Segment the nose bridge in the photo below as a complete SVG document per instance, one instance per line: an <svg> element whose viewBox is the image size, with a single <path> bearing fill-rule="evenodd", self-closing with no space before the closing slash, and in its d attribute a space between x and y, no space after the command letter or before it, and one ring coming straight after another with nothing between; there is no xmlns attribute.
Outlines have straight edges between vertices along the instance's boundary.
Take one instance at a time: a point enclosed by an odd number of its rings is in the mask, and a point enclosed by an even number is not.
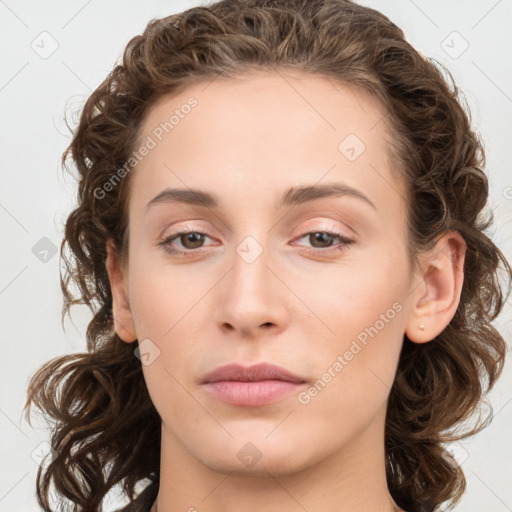
<svg viewBox="0 0 512 512"><path fill-rule="evenodd" d="M238 300L238 304L241 305L240 301L244 301L246 305L250 305L251 301L255 304L258 302L267 302L268 298L269 286L268 280L270 272L267 266L269 258L269 254L268 243L259 236L247 235L235 248L235 254L233 257L233 269L231 277L231 285L232 291Z"/></svg>
<svg viewBox="0 0 512 512"><path fill-rule="evenodd" d="M249 235L236 245L232 260L232 269L222 289L222 294L217 311L217 319L222 326L228 324L233 328L245 333L250 333L256 329L269 324L281 324L283 319L278 318L282 307L278 305L277 289L272 281L275 277L269 267L271 260L268 239L267 235Z"/></svg>

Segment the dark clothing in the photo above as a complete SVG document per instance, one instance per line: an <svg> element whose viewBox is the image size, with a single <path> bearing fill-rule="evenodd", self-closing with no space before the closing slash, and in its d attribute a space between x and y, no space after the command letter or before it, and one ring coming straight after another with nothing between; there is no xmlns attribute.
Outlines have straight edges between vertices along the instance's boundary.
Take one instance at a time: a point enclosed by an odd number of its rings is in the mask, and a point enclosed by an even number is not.
<svg viewBox="0 0 512 512"><path fill-rule="evenodd" d="M121 509L120 509L115 512L149 512L157 496L159 487L159 481L155 481L149 484L139 495L135 500ZM414 504L407 507L401 507L408 512L432 512L432 510L420 505L414 505Z"/></svg>

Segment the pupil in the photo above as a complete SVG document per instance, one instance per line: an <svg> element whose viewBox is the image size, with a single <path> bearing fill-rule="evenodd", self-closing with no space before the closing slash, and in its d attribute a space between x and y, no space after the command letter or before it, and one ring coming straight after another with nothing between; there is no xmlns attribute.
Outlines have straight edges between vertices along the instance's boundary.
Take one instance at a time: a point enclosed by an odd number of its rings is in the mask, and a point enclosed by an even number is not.
<svg viewBox="0 0 512 512"><path fill-rule="evenodd" d="M184 236L187 241L192 243L192 245L199 243L199 245L202 240L202 235L198 233L190 233ZM195 245L194 247L191 248L195 248ZM187 246L186 243L185 246ZM195 237L195 241L194 239Z"/></svg>
<svg viewBox="0 0 512 512"><path fill-rule="evenodd" d="M324 232L319 232L314 234L314 237L316 241L325 242L329 240L330 235Z"/></svg>

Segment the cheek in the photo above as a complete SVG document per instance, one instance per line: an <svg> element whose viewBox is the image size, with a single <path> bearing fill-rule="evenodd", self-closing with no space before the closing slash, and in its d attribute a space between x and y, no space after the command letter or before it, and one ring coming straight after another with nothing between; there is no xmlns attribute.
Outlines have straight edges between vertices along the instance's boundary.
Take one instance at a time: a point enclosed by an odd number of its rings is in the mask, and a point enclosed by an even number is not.
<svg viewBox="0 0 512 512"><path fill-rule="evenodd" d="M161 256L138 257L134 256L130 269L130 306L133 316L136 330L139 337L154 337L155 341L169 339L175 336L175 332L183 329L182 325L187 323L196 313L197 307L207 294L214 282L211 270L187 265L173 265L164 261Z"/></svg>
<svg viewBox="0 0 512 512"><path fill-rule="evenodd" d="M213 284L211 275L197 275L184 265L173 269L166 268L161 262L152 264L147 258L141 258L139 264L135 256L131 262L130 289L130 305L139 344L145 343L151 356L151 363L142 366L144 376L149 393L155 406L160 414L172 421L179 421L179 415L185 412L192 414L194 410L193 401L185 388L189 388L197 362L201 360L204 349L201 345L200 327L210 315L206 314L204 298ZM176 413L178 417L172 419Z"/></svg>
<svg viewBox="0 0 512 512"><path fill-rule="evenodd" d="M358 253L353 259L344 261L344 265L325 267L315 274L313 280L311 275L294 277L294 291L302 300L302 310L307 309L316 319L317 327L324 336L324 342L327 346L335 340L344 341L358 337L364 342L368 327L375 336L375 330L384 338L400 331L404 325L402 312L407 294L407 272L397 272L397 269L405 269L403 259L395 257L386 261L377 261L370 255Z"/></svg>
<svg viewBox="0 0 512 512"><path fill-rule="evenodd" d="M317 370L317 380L298 397L299 409L312 430L335 429L340 434L335 443L346 443L369 425L385 406L393 383L403 341L404 323L404 310L403 301L397 286L383 281L378 288L373 280L357 279L352 287L348 278L344 281L347 287L343 293L337 292L332 282L328 290L336 300L323 301L323 319L334 333L325 335L311 356Z"/></svg>
<svg viewBox="0 0 512 512"><path fill-rule="evenodd" d="M396 252L389 260L375 261L373 257L364 257L320 280L310 280L306 301L313 306L317 316L316 329L324 335L315 338L315 352L312 356L319 373L325 376L321 380L329 383L328 388L339 390L339 399L346 402L347 407L355 406L363 400L370 404L374 399L383 400L392 386L402 346L406 322L406 301L408 290L407 272L396 272L396 269L406 269L404 256ZM333 394L329 399L338 400Z"/></svg>

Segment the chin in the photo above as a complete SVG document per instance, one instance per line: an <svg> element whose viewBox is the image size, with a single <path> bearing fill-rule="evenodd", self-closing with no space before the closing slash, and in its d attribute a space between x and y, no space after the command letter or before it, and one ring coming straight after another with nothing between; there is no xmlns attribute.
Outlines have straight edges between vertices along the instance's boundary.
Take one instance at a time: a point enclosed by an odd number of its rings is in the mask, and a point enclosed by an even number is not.
<svg viewBox="0 0 512 512"><path fill-rule="evenodd" d="M245 464L240 461L236 452L232 452L229 457L219 454L218 458L212 456L200 461L206 466L217 473L241 476L247 476L262 477L290 475L301 471L307 468L308 464L288 455L264 452L259 460L252 464Z"/></svg>
<svg viewBox="0 0 512 512"><path fill-rule="evenodd" d="M269 476L269 473L275 476L297 473L309 467L322 459L322 454L311 452L312 444L307 442L308 437L305 432L300 442L283 431L281 437L275 432L265 438L270 430L265 429L264 433L259 432L253 436L241 434L215 444L210 437L208 444L203 446L199 449L194 450L197 459L212 470L221 473L232 473L238 475Z"/></svg>

